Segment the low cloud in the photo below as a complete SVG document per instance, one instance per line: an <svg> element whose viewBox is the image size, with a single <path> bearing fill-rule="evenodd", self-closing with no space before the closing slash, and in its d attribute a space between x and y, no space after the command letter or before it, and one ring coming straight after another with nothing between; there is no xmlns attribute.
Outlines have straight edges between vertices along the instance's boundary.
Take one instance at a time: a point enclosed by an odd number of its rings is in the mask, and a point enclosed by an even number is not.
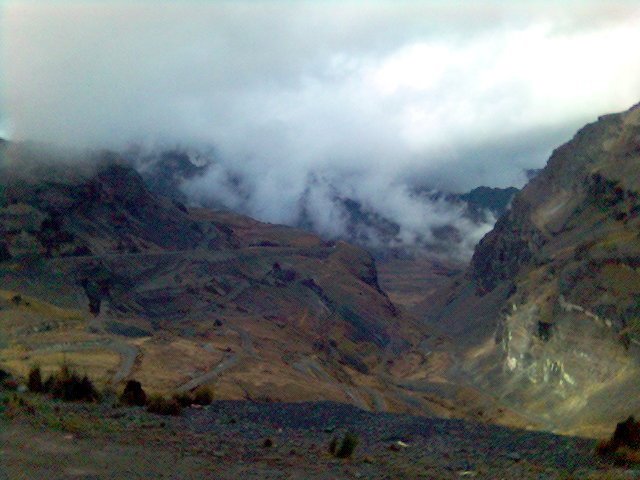
<svg viewBox="0 0 640 480"><path fill-rule="evenodd" d="M475 239L487 226L465 225L455 210L417 203L407 192L418 186L463 192L478 185L522 186L524 169L542 167L552 149L597 115L626 108L640 99L640 65L628 54L640 41L640 10L628 2L568 2L553 6L545 2L519 2L508 7L499 2L229 2L131 3L114 1L96 3L58 2L53 6L35 2L7 1L2 6L2 104L0 126L11 138L47 141L61 145L122 148L133 142L151 145L177 144L215 148L217 166L187 189L200 198L209 198L269 221L288 223L298 216L304 203L323 230L339 229L343 213L332 208L334 196L351 196L372 210L390 215L406 228L406 236L446 221L459 223L468 238Z"/></svg>

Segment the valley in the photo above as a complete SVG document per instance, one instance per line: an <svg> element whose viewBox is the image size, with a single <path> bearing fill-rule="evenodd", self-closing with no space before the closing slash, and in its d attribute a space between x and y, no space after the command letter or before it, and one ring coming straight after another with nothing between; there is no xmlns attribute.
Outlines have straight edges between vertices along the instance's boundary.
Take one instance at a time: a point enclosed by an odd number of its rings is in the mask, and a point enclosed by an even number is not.
<svg viewBox="0 0 640 480"><path fill-rule="evenodd" d="M102 390L119 391L127 380L138 380L149 393L169 396L209 386L214 392L215 404L160 423L138 411L130 422L148 422L154 435L175 435L178 443L198 431L208 422L220 420L218 409L266 409L273 418L279 409L343 411L366 418L352 427L365 432L370 422L416 422L433 442L433 428L469 428L488 441L503 432L512 441L534 430L581 436L582 440L548 436L549 441L569 442L570 471L584 470L585 478L596 478L601 465L593 455L592 439L609 436L615 424L640 409L637 321L640 194L636 179L640 110L636 108L600 118L554 152L546 168L530 181L477 246L470 264L438 255L414 255L392 249L371 254L364 248L291 227L265 223L225 210L210 210L151 192L133 167L113 153L101 154L92 167L78 170L38 162L29 146L5 142L0 209L0 366L22 380L37 365L46 376L67 364L91 378ZM460 447L471 464L482 456L481 467L446 467L445 456L428 466L431 457L391 459L380 445L382 430L396 428L390 424L366 435L366 457L377 460L349 465L346 476L360 469L373 479L381 470L401 474L409 464L439 478L455 478L467 470L482 478L493 478L493 468L526 478L538 478L539 469L549 468L546 478L561 478L562 463L534 462L536 445L524 462L493 463L485 453ZM85 423L66 454L73 456L87 448L84 435L108 443L108 435L96 431L91 418L102 415L93 406L79 413ZM298 432L297 427L275 442L288 445L292 434L321 464L326 462L316 434ZM263 474L272 460L249 449L226 474L233 478L246 468L243 462L258 462ZM33 428L20 420L3 441L16 443ZM257 438L275 433L250 422L244 426L259 430L242 438L256 446ZM229 454L200 457L192 458L212 468ZM131 439L119 429L116 442L128 451ZM32 166L19 173L7 167L16 161ZM284 468L294 471L300 465L294 453ZM328 463L333 476L344 465ZM461 439L441 440L454 449Z"/></svg>

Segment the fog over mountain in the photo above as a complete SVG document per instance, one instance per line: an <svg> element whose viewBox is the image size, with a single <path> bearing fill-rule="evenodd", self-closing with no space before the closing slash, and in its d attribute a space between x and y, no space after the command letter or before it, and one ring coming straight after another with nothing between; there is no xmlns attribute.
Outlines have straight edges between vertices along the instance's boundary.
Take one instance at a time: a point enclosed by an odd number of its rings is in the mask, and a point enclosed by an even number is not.
<svg viewBox="0 0 640 480"><path fill-rule="evenodd" d="M490 228L491 222L472 222L460 216L460 207L446 202L418 199L410 193L417 187L463 192L479 185L521 187L526 180L526 169L542 167L554 147L601 112L622 110L637 101L640 91L640 64L631 58L630 47L640 42L640 9L630 2L522 2L506 6L496 2L224 2L136 3L113 1L87 3L6 1L0 8L2 61L0 126L3 136L16 140L29 139L76 147L105 147L123 150L135 144L150 150L175 144L212 152L215 164L206 175L184 186L194 201L213 201L271 222L293 223L304 213L319 231L334 235L345 227L345 213L335 198L354 198L368 211L390 218L401 226L400 241L408 244L444 225L454 225L467 240L465 250Z"/></svg>

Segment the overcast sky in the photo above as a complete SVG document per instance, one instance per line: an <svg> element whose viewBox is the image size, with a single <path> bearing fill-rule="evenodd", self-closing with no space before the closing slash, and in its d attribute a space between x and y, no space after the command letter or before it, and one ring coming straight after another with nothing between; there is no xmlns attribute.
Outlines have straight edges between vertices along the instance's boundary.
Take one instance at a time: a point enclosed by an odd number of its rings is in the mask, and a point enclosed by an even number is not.
<svg viewBox="0 0 640 480"><path fill-rule="evenodd" d="M388 185L422 184L461 191L481 184L494 186L523 185L523 169L543 166L552 148L569 139L578 127L604 113L623 110L640 101L640 8L637 2L608 1L524 2L443 1L189 2L22 2L6 0L1 5L1 93L0 127L10 138L44 140L61 144L120 147L133 142L213 145L227 168L254 178L256 206L277 196L291 197L269 207L281 213L265 217L282 221L282 210L303 191L312 175L348 180L348 188L366 190L371 195Z"/></svg>

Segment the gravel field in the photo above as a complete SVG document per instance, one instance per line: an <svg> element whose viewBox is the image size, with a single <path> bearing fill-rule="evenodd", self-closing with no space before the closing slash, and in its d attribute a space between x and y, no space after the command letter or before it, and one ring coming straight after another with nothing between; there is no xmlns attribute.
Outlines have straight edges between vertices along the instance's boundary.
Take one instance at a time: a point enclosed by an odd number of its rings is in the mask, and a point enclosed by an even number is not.
<svg viewBox="0 0 640 480"><path fill-rule="evenodd" d="M185 409L180 417L160 417L136 408L116 408L56 403L53 408L61 418L74 418L75 429L38 428L27 418L18 417L5 424L0 436L2 441L0 479L135 479L152 478L175 479L316 479L360 478L365 479L425 478L443 479L466 478L499 479L640 478L637 472L610 469L595 458L593 440L511 429L462 421L368 412L349 405L329 402L299 403L257 403L242 401L218 401L207 407ZM342 439L347 430L357 435L360 440L351 459L339 459L328 452L332 438Z"/></svg>

